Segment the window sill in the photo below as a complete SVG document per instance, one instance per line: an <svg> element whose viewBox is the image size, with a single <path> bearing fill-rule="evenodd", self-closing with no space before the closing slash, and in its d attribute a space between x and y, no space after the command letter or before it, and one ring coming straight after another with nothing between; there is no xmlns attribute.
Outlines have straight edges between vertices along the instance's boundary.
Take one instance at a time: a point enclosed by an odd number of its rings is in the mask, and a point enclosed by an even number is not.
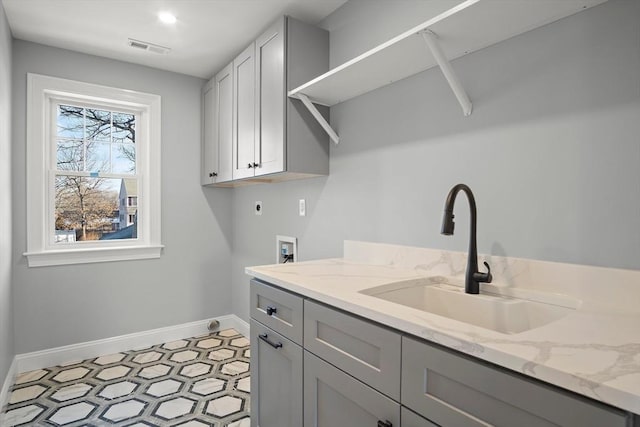
<svg viewBox="0 0 640 427"><path fill-rule="evenodd" d="M22 255L27 257L29 267L36 267L92 263L145 259L160 258L163 245L155 246L143 246L78 249L54 250L38 252L27 252Z"/></svg>

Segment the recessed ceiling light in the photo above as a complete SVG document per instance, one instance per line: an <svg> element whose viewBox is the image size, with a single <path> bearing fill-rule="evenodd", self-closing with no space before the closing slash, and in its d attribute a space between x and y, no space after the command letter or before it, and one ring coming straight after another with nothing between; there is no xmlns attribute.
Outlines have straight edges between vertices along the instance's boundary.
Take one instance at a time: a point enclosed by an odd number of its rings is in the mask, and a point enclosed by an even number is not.
<svg viewBox="0 0 640 427"><path fill-rule="evenodd" d="M168 12L160 12L158 15L159 20L164 23L167 24L172 24L176 23L177 19L172 13Z"/></svg>

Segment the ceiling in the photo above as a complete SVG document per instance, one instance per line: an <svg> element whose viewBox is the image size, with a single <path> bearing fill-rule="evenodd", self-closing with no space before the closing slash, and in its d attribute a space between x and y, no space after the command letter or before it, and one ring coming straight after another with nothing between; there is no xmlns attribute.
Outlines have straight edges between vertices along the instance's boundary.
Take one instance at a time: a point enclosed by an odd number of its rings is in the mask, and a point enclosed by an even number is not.
<svg viewBox="0 0 640 427"><path fill-rule="evenodd" d="M347 1L345 0L2 0L12 33L15 38L81 52L125 61L204 78L208 78L228 63L272 22L280 16L285 14L315 25ZM168 54L158 54L133 48L128 45L129 38L160 45L172 49ZM177 17L177 23L169 25L160 22L157 14L162 11L169 11Z"/></svg>

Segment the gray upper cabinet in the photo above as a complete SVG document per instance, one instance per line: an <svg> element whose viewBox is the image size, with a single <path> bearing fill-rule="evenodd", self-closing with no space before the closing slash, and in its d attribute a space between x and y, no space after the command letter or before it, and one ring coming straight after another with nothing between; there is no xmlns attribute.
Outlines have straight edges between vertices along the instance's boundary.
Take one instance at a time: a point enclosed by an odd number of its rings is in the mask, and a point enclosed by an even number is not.
<svg viewBox="0 0 640 427"><path fill-rule="evenodd" d="M250 177L254 175L256 144L255 132L256 112L255 95L256 91L255 72L255 43L253 43L233 60L233 98L234 102L233 113L233 180Z"/></svg>
<svg viewBox="0 0 640 427"><path fill-rule="evenodd" d="M286 19L280 19L256 40L256 90L257 94L256 127L256 162L259 166L254 170L255 176L284 171L285 151L285 135L284 131L285 115L285 73L283 57L285 57L285 33Z"/></svg>
<svg viewBox="0 0 640 427"><path fill-rule="evenodd" d="M329 68L329 36L327 31L285 16L275 22L233 61L231 77L232 85L232 106L231 110L232 132L232 159L219 157L218 169L228 162L232 170L232 179L219 179L209 179L203 166L203 185L233 186L249 183L275 182L329 174L329 138L322 128L303 105L300 100L288 98L287 91L326 72ZM209 128L225 125L226 120L216 124L204 123L204 135L215 135L217 131ZM328 107L319 107L320 112L328 119ZM210 120L211 114L205 113L205 121ZM222 131L227 135L225 127Z"/></svg>
<svg viewBox="0 0 640 427"><path fill-rule="evenodd" d="M232 156L233 100L233 71L231 63L215 76L216 92L216 140L218 148L218 171L217 182L227 182L232 180Z"/></svg>
<svg viewBox="0 0 640 427"><path fill-rule="evenodd" d="M215 124L217 117L217 112L215 108L216 101L215 78L213 78L202 88L202 130L201 175L201 184L206 185L216 183L218 174L218 148L215 136L216 130Z"/></svg>
<svg viewBox="0 0 640 427"><path fill-rule="evenodd" d="M201 181L202 185L214 184L232 181L232 132L233 84L232 65L229 64L208 82L202 91L203 128Z"/></svg>
<svg viewBox="0 0 640 427"><path fill-rule="evenodd" d="M284 179L292 179L324 175L329 175L329 138L323 128L313 117L300 100L288 98L286 92L295 88L329 70L329 32L288 17L284 19L286 24L286 50L285 61L286 89L284 95L286 113L284 126L285 162L286 173L282 175ZM325 119L329 120L329 108L319 106L318 109Z"/></svg>

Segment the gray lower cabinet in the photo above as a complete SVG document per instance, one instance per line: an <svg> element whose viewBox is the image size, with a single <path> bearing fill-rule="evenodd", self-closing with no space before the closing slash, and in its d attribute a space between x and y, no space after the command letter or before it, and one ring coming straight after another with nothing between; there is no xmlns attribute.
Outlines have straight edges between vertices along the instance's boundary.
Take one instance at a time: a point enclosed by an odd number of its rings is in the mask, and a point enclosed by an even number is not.
<svg viewBox="0 0 640 427"><path fill-rule="evenodd" d="M545 427L557 426L602 427L627 427L631 425L630 415L624 412L538 382L442 348L403 336L402 369L402 404L441 426L472 427L500 426Z"/></svg>
<svg viewBox="0 0 640 427"><path fill-rule="evenodd" d="M300 346L256 321L252 319L250 340L251 350L251 427L302 427L302 412L303 350Z"/></svg>
<svg viewBox="0 0 640 427"><path fill-rule="evenodd" d="M432 423L428 420L418 415L404 407L401 407L401 427L438 427L437 425Z"/></svg>
<svg viewBox="0 0 640 427"><path fill-rule="evenodd" d="M466 355L425 341L404 336L399 332L256 280L251 280L251 427L425 427L640 427L637 416L557 388Z"/></svg>
<svg viewBox="0 0 640 427"><path fill-rule="evenodd" d="M393 427L400 426L400 405L394 401L305 350L304 355L304 427L370 427L383 426Z"/></svg>

